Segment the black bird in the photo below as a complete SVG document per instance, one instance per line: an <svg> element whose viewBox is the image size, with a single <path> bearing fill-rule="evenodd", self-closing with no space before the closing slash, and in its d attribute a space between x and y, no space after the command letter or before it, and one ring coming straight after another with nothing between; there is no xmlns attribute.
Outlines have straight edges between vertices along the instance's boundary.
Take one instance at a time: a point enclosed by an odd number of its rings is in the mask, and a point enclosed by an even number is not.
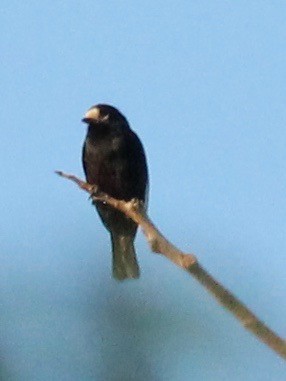
<svg viewBox="0 0 286 381"><path fill-rule="evenodd" d="M138 137L131 129L127 120L121 112L112 106L104 104L100 104L89 108L82 121L88 124L88 129L83 148L82 162L86 178L88 183L97 185L100 190L115 198L127 201L136 198L146 203L148 183L148 173L146 159L143 147ZM139 268L134 247L134 240L138 226L121 212L101 202L94 202L95 206L104 225L109 232L111 236L113 259L113 276L119 280L139 277Z"/></svg>

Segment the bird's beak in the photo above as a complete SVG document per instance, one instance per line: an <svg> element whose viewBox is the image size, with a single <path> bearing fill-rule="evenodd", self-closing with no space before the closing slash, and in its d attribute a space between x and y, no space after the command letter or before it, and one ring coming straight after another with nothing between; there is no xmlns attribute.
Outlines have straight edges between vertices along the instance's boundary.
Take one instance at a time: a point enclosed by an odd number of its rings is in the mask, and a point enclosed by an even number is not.
<svg viewBox="0 0 286 381"><path fill-rule="evenodd" d="M92 121L96 121L99 120L100 113L99 109L95 107L87 111L82 120L82 122L89 123Z"/></svg>

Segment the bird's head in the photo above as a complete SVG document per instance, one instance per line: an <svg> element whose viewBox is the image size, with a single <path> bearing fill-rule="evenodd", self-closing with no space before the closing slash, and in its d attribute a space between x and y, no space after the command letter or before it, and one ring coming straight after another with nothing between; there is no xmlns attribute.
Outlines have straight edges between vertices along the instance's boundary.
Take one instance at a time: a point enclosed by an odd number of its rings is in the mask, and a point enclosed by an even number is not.
<svg viewBox="0 0 286 381"><path fill-rule="evenodd" d="M121 112L114 107L106 104L100 104L93 106L87 111L82 120L84 122L91 125L105 124L110 126L114 125L127 125L128 127L128 123L126 119Z"/></svg>

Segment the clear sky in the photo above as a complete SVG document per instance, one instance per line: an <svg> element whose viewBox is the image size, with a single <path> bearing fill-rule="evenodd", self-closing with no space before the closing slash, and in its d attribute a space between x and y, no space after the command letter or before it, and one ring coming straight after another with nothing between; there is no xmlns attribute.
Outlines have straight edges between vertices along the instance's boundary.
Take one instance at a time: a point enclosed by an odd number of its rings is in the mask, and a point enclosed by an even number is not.
<svg viewBox="0 0 286 381"><path fill-rule="evenodd" d="M85 194L53 174L53 170L60 169L82 176L81 148L86 128L80 121L84 112L93 104L105 102L115 105L125 114L143 142L147 153L151 178L150 215L166 235L183 250L195 253L206 268L282 336L286 338L286 279L285 275L286 231L286 173L285 168L286 126L286 3L282 1L203 1L102 1L26 1L2 0L0 5L1 83L0 195L1 209L0 242L0 372L3 381L102 381L183 381L188 380L225 381L286 380L286 364L267 348L242 329L236 320L225 311L188 275L159 256L150 253L142 235L138 235L137 248L142 274L141 280L119 283L110 278L111 259L109 238Z"/></svg>

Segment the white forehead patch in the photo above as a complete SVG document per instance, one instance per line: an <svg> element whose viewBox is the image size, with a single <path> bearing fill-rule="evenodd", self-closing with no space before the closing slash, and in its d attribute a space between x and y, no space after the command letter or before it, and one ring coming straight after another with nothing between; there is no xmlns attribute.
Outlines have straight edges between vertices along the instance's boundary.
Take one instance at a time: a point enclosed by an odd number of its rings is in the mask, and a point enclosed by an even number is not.
<svg viewBox="0 0 286 381"><path fill-rule="evenodd" d="M93 108L87 111L85 115L84 114L84 118L91 119L95 119L95 120L99 119L100 115L100 112L98 108L96 107L94 108Z"/></svg>

